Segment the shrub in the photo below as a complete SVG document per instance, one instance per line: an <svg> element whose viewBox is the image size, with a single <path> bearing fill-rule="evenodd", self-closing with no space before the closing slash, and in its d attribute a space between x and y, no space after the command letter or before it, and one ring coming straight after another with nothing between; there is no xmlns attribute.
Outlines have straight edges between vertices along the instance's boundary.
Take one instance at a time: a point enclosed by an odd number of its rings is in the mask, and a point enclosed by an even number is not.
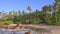
<svg viewBox="0 0 60 34"><path fill-rule="evenodd" d="M41 20L39 19L33 19L32 23L33 22L35 24L39 24Z"/></svg>
<svg viewBox="0 0 60 34"><path fill-rule="evenodd" d="M11 21L6 21L3 23L10 25L8 24L13 24L13 22Z"/></svg>

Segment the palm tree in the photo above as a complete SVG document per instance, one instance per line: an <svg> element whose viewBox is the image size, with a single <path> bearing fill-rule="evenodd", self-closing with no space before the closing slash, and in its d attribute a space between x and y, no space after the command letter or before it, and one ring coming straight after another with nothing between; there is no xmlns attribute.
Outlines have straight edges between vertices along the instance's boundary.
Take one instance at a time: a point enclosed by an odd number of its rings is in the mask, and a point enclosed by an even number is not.
<svg viewBox="0 0 60 34"><path fill-rule="evenodd" d="M42 12L43 10L43 18L44 16L43 21L45 23L47 23L48 18L47 20L48 17L47 12L48 11L47 8L49 7L45 6L44 5Z"/></svg>
<svg viewBox="0 0 60 34"><path fill-rule="evenodd" d="M24 24L26 19L24 18L26 18L25 14L25 10L23 10L22 13L22 21Z"/></svg>
<svg viewBox="0 0 60 34"><path fill-rule="evenodd" d="M53 9L53 5L49 5L48 8L48 12L50 13L49 20L53 19L52 18Z"/></svg>
<svg viewBox="0 0 60 34"><path fill-rule="evenodd" d="M29 22L31 25L31 7L29 6L28 5L27 9L29 12Z"/></svg>
<svg viewBox="0 0 60 34"><path fill-rule="evenodd" d="M58 2L56 3L60 2L60 0L55 0L55 2Z"/></svg>
<svg viewBox="0 0 60 34"><path fill-rule="evenodd" d="M30 13L31 12L31 8L32 7L28 6L27 9L29 12Z"/></svg>
<svg viewBox="0 0 60 34"><path fill-rule="evenodd" d="M20 10L17 12L19 17L21 14Z"/></svg>
<svg viewBox="0 0 60 34"><path fill-rule="evenodd" d="M56 1L54 5L54 10L55 22L57 22L57 13L59 9L59 3L58 5L59 0L54 0Z"/></svg>

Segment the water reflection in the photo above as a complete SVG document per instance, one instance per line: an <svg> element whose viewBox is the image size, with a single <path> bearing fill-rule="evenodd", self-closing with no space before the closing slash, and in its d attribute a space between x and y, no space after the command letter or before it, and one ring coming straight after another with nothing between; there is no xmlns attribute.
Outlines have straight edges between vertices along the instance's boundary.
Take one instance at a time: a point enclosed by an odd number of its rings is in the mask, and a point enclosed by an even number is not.
<svg viewBox="0 0 60 34"><path fill-rule="evenodd" d="M26 32L31 31L32 33L33 34L52 34L52 32L48 30L48 31L45 29L29 29L29 28L17 30L13 29L8 29L0 28L0 34L24 34Z"/></svg>
<svg viewBox="0 0 60 34"><path fill-rule="evenodd" d="M36 34L33 30L27 29L23 29L17 30L11 29L13 30L9 29L0 28L0 34L24 34L26 32L31 31L33 33L31 34Z"/></svg>

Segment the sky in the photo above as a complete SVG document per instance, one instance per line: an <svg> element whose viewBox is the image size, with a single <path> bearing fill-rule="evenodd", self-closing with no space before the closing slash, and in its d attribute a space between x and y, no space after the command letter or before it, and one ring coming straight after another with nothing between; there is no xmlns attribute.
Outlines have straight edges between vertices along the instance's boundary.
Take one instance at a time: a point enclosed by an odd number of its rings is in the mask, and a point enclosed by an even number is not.
<svg viewBox="0 0 60 34"><path fill-rule="evenodd" d="M33 10L37 9L42 10L42 8L43 6L51 4L52 6L53 2L56 2L53 0L0 0L0 11L4 11L7 12L15 10L18 11L18 10L22 11L23 10L27 10L27 6L30 6L32 10Z"/></svg>

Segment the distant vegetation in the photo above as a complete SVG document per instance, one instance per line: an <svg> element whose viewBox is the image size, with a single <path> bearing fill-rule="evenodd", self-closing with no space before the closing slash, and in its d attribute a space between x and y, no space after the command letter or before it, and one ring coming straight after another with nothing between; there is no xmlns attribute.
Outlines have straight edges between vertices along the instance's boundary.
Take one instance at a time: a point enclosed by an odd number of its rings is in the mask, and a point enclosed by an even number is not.
<svg viewBox="0 0 60 34"><path fill-rule="evenodd" d="M27 7L28 12L30 13L26 13L27 11L25 13L25 11L24 9L21 13L20 9L19 11L11 11L8 13L4 13L4 11L0 12L0 24L14 24L12 23L17 24L42 24L43 23L47 25L60 25L60 1L56 0L57 1L53 4L55 5L44 6L41 11L38 9L37 9L34 11L33 12L30 6ZM51 1L52 1L53 0L51 0Z"/></svg>

